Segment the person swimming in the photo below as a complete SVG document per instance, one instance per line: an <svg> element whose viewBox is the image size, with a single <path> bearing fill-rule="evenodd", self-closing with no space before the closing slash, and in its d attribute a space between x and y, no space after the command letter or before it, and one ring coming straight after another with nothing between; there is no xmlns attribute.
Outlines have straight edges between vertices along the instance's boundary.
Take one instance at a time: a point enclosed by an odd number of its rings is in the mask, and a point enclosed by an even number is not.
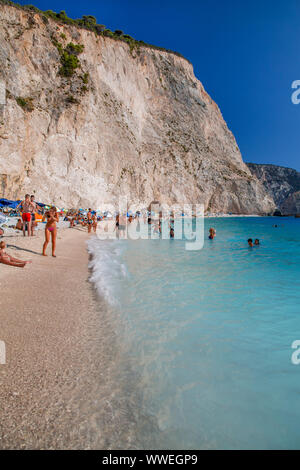
<svg viewBox="0 0 300 470"><path fill-rule="evenodd" d="M253 247L254 245L253 246L253 241L251 237L250 239L249 237L248 242L249 247Z"/></svg>
<svg viewBox="0 0 300 470"><path fill-rule="evenodd" d="M260 244L260 243L259 239L255 239L254 245L259 246Z"/></svg>

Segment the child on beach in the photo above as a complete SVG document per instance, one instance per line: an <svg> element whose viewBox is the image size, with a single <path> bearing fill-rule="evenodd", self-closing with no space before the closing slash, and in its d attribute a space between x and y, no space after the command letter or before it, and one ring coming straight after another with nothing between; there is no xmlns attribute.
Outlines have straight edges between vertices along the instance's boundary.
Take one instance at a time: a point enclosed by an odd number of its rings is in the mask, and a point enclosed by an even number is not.
<svg viewBox="0 0 300 470"><path fill-rule="evenodd" d="M19 218L15 227L16 230L22 230L23 228L23 224L21 219Z"/></svg>
<svg viewBox="0 0 300 470"><path fill-rule="evenodd" d="M14 258L5 252L6 244L4 241L1 241L0 244L0 263L5 264L11 266L17 267L21 267L22 268L26 266L26 264L30 264L32 262L30 261L25 261Z"/></svg>

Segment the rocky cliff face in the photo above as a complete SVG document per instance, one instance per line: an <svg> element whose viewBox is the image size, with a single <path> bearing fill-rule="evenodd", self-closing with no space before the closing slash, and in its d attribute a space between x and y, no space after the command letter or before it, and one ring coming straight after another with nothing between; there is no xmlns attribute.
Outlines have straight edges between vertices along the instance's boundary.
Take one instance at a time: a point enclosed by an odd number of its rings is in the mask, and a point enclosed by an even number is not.
<svg viewBox="0 0 300 470"><path fill-rule="evenodd" d="M168 203L181 202L204 203L206 209L219 212L250 213L268 213L273 211L274 203L262 185L243 162L236 141L226 125L218 108L195 77L190 62L173 54L143 47L132 49L125 43L100 36L74 26L59 25L36 14L0 4L0 78L6 89L6 104L0 108L0 190L3 197L18 198L25 192L35 193L38 200L54 203L59 206L85 206L102 207L104 203L113 202L121 195L127 194L130 202L146 207L153 199ZM79 66L72 76L68 76L68 56L71 44L78 46L75 52ZM62 70L62 57L65 51L66 70Z"/></svg>
<svg viewBox="0 0 300 470"><path fill-rule="evenodd" d="M293 169L269 164L258 164L248 163L247 165L252 173L264 186L269 195L273 198L277 207L283 215L294 214L300 214L300 173Z"/></svg>

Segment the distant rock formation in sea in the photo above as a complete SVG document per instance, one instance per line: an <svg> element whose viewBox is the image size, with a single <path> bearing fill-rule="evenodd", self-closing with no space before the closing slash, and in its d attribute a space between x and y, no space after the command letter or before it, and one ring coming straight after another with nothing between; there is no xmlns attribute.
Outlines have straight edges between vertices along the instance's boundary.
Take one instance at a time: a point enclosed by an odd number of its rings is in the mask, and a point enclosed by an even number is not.
<svg viewBox="0 0 300 470"><path fill-rule="evenodd" d="M269 195L273 198L277 208L283 215L291 215L300 214L300 173L294 169L270 164L264 164L246 163L253 175L257 177L258 179L264 186Z"/></svg>
<svg viewBox="0 0 300 470"><path fill-rule="evenodd" d="M0 107L0 189L2 197L18 198L25 192L34 193L39 201L52 202L61 207L101 207L107 203L115 203L120 195L128 195L129 202L146 208L153 199L165 203L203 203L206 211L243 214L260 214L273 213L275 204L263 185L244 163L233 134L229 131L218 107L195 77L191 63L178 55L125 38L128 42L119 40L107 33L90 31L73 24L57 21L36 11L12 6L0 0L0 84L6 88L6 103Z"/></svg>

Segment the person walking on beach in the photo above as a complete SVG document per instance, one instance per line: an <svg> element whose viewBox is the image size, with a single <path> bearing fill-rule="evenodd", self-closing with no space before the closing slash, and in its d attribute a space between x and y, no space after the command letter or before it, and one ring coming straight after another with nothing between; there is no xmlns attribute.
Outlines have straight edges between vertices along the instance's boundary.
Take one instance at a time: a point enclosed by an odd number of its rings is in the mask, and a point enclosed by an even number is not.
<svg viewBox="0 0 300 470"><path fill-rule="evenodd" d="M122 213L119 216L119 222L118 231L120 238L125 238L126 236L126 231L127 219L126 214Z"/></svg>
<svg viewBox="0 0 300 470"><path fill-rule="evenodd" d="M35 196L33 195L31 195L30 199L32 204L31 209L31 236L34 236L34 230L37 224L36 221L35 212L36 214L37 210L41 210L41 209L37 204L35 201Z"/></svg>
<svg viewBox="0 0 300 470"><path fill-rule="evenodd" d="M31 215L34 207L31 201L30 196L29 194L26 194L24 200L19 203L16 209L20 208L21 207L22 212L23 230L23 234L25 237L26 233L26 227L27 225L28 235L29 237L31 234L31 224L32 226L31 219Z"/></svg>
<svg viewBox="0 0 300 470"><path fill-rule="evenodd" d="M59 221L59 216L55 207L53 206L50 210L45 213L43 217L43 223L47 217L47 222L45 230L45 241L43 247L43 256L47 256L46 251L48 244L50 240L50 236L51 234L52 246L52 257L56 257L55 253L56 247L57 228L56 223L60 222Z"/></svg>
<svg viewBox="0 0 300 470"><path fill-rule="evenodd" d="M98 222L96 214L94 214L92 218L92 225L94 233L96 233Z"/></svg>
<svg viewBox="0 0 300 470"><path fill-rule="evenodd" d="M87 221L88 229L88 233L91 233L93 222L92 211L90 207L89 210L87 214Z"/></svg>
<svg viewBox="0 0 300 470"><path fill-rule="evenodd" d="M31 261L25 261L17 259L9 255L5 252L6 244L3 240L1 243L0 241L0 263L5 264L11 266L24 268L26 265L31 263Z"/></svg>

